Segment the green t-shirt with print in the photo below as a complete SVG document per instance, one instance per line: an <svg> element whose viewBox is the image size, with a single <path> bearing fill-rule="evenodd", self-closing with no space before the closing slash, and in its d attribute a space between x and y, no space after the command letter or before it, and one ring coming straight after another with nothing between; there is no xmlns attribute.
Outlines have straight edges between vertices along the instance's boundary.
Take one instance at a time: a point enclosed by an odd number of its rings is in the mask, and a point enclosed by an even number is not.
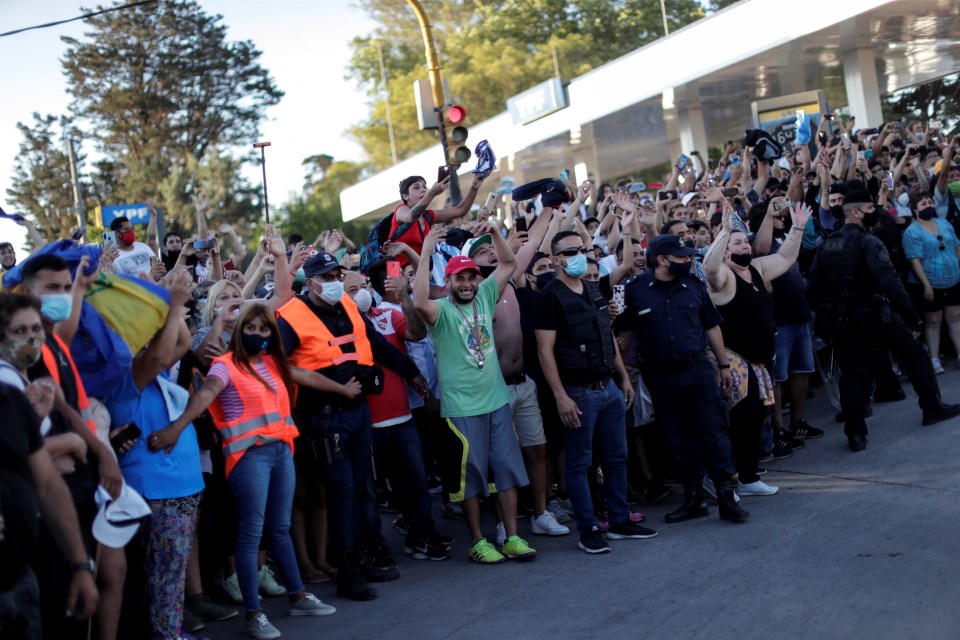
<svg viewBox="0 0 960 640"><path fill-rule="evenodd" d="M474 304L459 305L448 299L437 300L439 313L435 324L427 327L433 339L437 357L437 366L441 392L441 415L445 417L479 416L496 410L509 402L510 397L500 369L493 337L493 315L500 295L495 279L491 277L484 280L479 286L474 300L484 361L482 369L478 367L478 362L473 348L476 340L472 328L474 324Z"/></svg>

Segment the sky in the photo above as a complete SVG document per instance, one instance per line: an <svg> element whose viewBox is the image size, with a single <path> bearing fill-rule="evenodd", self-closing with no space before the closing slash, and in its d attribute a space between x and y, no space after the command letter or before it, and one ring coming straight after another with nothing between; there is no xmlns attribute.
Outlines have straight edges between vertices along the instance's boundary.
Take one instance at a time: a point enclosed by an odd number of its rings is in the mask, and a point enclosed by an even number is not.
<svg viewBox="0 0 960 640"><path fill-rule="evenodd" d="M340 160L362 160L362 149L343 133L367 112L366 97L353 81L344 80L352 37L371 34L376 24L347 0L198 0L208 14L221 14L230 40L252 40L262 53L260 64L268 70L285 95L277 106L268 109L260 140L272 142L266 151L271 208L286 201L290 192L299 192L303 182L302 159L321 152ZM69 101L60 62L66 47L59 38L64 35L82 38L84 22L76 22L0 38L0 87L4 87L0 101L0 202L8 213L16 212L6 193L11 183L13 165L21 138L15 123L32 121L32 112L66 114ZM0 32L75 17L82 13L79 0L0 0ZM0 240L13 242L18 249L22 244L23 229L11 221L0 219ZM247 167L246 174L255 185L261 182L260 166ZM90 142L82 148L91 157L95 152Z"/></svg>

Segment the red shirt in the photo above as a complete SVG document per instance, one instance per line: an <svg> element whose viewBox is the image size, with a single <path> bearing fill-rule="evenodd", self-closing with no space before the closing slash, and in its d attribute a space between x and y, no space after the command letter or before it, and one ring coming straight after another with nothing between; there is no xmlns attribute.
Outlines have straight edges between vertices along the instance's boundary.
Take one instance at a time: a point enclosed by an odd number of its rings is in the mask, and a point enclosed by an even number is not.
<svg viewBox="0 0 960 640"><path fill-rule="evenodd" d="M410 226L396 241L403 242L409 246L418 254L421 252L425 236L428 234L433 223L435 212L432 210L426 210L420 220ZM401 223L397 218L397 212L402 205L398 205L398 207L394 210L390 228L389 237L392 237L394 233ZM397 258L401 268L407 265L408 261L405 255L401 254Z"/></svg>
<svg viewBox="0 0 960 640"><path fill-rule="evenodd" d="M368 396L367 400L371 413L371 420L373 427L386 427L404 422L412 417L407 392L406 382L400 375L388 368L384 367L384 387L382 393ZM376 329L390 344L405 354L407 353L404 337L406 333L406 322L402 312L392 309L372 307L367 314Z"/></svg>

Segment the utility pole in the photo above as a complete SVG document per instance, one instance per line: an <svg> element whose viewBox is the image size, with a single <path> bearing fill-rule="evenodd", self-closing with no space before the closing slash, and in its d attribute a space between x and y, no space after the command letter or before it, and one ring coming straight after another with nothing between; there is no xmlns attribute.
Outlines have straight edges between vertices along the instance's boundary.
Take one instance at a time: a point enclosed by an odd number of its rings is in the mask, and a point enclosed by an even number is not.
<svg viewBox="0 0 960 640"><path fill-rule="evenodd" d="M266 224L270 224L268 199L267 188L267 180L265 154L265 147L271 146L271 142L265 141L252 144L254 148L259 148L261 153L261 159L263 182L264 210Z"/></svg>
<svg viewBox="0 0 960 640"><path fill-rule="evenodd" d="M440 63L433 37L431 25L424 9L418 0L407 0L408 4L413 8L420 26L424 42L427 65L427 69L432 91L434 104L439 117L440 123L439 129L441 138L441 144L444 157L444 163L448 168L450 180L450 200L453 205L459 204L462 199L457 171L458 165L449 165L447 151L447 142L444 130L444 113L448 105L444 94Z"/></svg>
<svg viewBox="0 0 960 640"><path fill-rule="evenodd" d="M377 48L381 79L381 90L383 93L385 104L388 129L393 165L397 164L398 159L394 131L390 103L390 97L389 90L387 86L385 70L383 62L382 48L380 41L377 41Z"/></svg>
<svg viewBox="0 0 960 640"><path fill-rule="evenodd" d="M78 223L78 233L81 240L85 240L86 226L86 220L80 193L80 188L77 176L74 148L72 138L68 142L68 155L71 178L74 200L74 206Z"/></svg>

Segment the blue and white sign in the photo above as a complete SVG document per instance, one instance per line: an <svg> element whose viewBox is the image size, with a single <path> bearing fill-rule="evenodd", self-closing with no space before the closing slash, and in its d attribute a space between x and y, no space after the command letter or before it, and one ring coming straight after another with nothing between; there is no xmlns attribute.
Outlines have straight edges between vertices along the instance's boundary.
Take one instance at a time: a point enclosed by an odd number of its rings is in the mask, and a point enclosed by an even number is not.
<svg viewBox="0 0 960 640"><path fill-rule="evenodd" d="M109 205L96 208L102 227L109 227L112 221L120 217L127 217L133 225L147 225L149 222L149 212L145 203L134 203L132 204Z"/></svg>
<svg viewBox="0 0 960 640"><path fill-rule="evenodd" d="M568 106L566 95L561 82L559 78L553 78L506 100L507 108L515 125L524 125L564 108Z"/></svg>

